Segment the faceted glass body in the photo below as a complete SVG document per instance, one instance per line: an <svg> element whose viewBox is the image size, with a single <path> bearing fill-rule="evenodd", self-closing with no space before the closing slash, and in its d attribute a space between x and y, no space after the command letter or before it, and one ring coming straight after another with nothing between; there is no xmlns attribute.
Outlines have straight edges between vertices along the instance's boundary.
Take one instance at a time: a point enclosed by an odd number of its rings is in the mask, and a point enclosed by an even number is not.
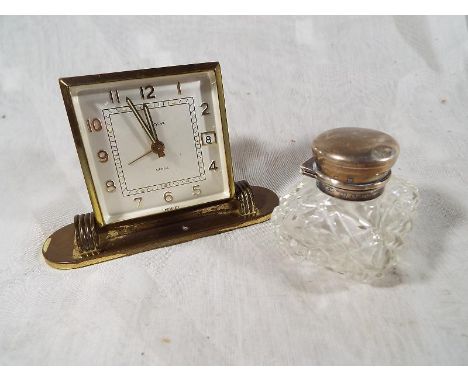
<svg viewBox="0 0 468 382"><path fill-rule="evenodd" d="M273 211L272 222L276 229L281 244L296 258L312 262L317 265L332 270L361 281L369 281L383 276L385 272L396 264L396 251L403 243L403 238L412 228L412 217L419 201L418 189L409 183L393 176L386 186L383 194L376 199L360 202L343 200L327 195L317 188L315 179L304 177L303 181L291 192L281 198L280 205Z"/></svg>

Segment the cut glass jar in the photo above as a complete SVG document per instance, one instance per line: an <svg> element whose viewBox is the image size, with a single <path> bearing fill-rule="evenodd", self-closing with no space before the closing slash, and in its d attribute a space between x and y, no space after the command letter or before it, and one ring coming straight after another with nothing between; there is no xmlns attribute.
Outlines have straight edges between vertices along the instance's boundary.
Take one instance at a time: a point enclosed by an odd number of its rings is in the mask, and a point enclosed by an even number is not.
<svg viewBox="0 0 468 382"><path fill-rule="evenodd" d="M413 215L419 200L417 188L408 182L396 177L391 176L391 168L396 161L399 151L398 143L389 135L375 130L356 128L338 128L326 132L318 136L313 143L313 157L303 164L301 168L304 178L292 191L281 198L280 205L273 211L272 222L276 229L281 245L296 258L312 262L317 265L332 270L361 281L371 281L382 276L396 264L397 249L401 247L404 237L411 229Z"/></svg>

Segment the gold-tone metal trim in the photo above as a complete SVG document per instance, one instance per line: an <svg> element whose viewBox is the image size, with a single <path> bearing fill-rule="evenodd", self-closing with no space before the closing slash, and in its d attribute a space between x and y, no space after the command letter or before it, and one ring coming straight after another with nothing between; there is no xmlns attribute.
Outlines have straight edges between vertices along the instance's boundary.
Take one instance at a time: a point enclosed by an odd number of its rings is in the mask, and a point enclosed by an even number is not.
<svg viewBox="0 0 468 382"><path fill-rule="evenodd" d="M88 213L86 214L76 215L74 219L75 235L75 244L84 257L92 256L99 253L99 237L97 232L97 228L95 224L95 218L93 213Z"/></svg>
<svg viewBox="0 0 468 382"><path fill-rule="evenodd" d="M99 251L82 251L76 241L75 234L76 225L70 224L53 233L45 242L42 251L44 258L49 265L58 269L69 269L78 268L157 248L163 247L260 223L269 219L273 210L279 203L278 197L274 192L262 187L249 186L247 182L241 181L237 198L208 205L200 206L196 209L175 211L172 215L156 216L131 224L126 222L111 226L95 227L97 238L101 247ZM89 241L89 236L85 235L84 240Z"/></svg>
<svg viewBox="0 0 468 382"><path fill-rule="evenodd" d="M143 79L151 77L162 77L166 76L187 74L207 71L212 70L216 70L219 66L219 62L208 62L204 63L200 63L156 68L143 69L127 71L106 73L93 75L89 75L68 77L64 77L59 80L64 83L69 87L85 85L98 84L135 79Z"/></svg>
<svg viewBox="0 0 468 382"><path fill-rule="evenodd" d="M91 173L88 160L85 151L79 128L77 117L73 105L71 95L70 86L75 86L66 81L70 79L60 79L59 82L62 95L65 107L68 117L79 160L90 199L91 203L97 222L100 226L104 226L104 220L99 203L99 202Z"/></svg>
<svg viewBox="0 0 468 382"><path fill-rule="evenodd" d="M119 72L80 76L61 78L59 82L64 103L71 128L73 137L90 199L97 223L101 227L108 225L104 221L101 207L99 201L81 136L76 113L73 104L71 94L71 88L76 86L107 83L135 79L142 79L152 77L160 77L210 71L214 71L215 75L218 95L218 100L222 127L229 188L229 198L233 198L235 194L235 189L231 151L230 147L223 86L222 81L221 68L218 62L203 63L156 68ZM144 219L142 218L134 218L126 221ZM195 210L198 206L186 208Z"/></svg>
<svg viewBox="0 0 468 382"><path fill-rule="evenodd" d="M228 173L228 179L230 190L230 197L233 197L235 193L235 185L233 171L233 167L231 153L230 143L229 138L227 117L225 103L223 84L222 80L221 67L219 63L216 63L214 70L215 71L216 81L218 93L218 99L221 116L221 121L222 127L226 161L226 165Z"/></svg>

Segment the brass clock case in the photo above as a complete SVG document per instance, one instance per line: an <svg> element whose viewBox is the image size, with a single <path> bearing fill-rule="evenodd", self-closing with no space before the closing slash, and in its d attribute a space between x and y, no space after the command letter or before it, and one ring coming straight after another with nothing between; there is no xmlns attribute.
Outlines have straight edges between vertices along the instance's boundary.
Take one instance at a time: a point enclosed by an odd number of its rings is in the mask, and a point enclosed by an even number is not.
<svg viewBox="0 0 468 382"><path fill-rule="evenodd" d="M277 195L270 190L262 187L251 186L245 181L234 182L221 71L219 62L206 63L94 75L63 78L59 80L64 102L93 211L92 213L76 215L73 223L58 230L45 240L42 250L43 255L47 263L56 269L70 269L91 265L148 250L179 243L240 228L268 220L273 210L280 203ZM73 105L71 88L75 86L107 83L132 79L140 79L209 71L213 70L215 74L223 137L229 187L229 198L208 203L109 224L105 224L79 128L77 116Z"/></svg>
<svg viewBox="0 0 468 382"><path fill-rule="evenodd" d="M76 86L100 84L136 79L143 79L153 77L161 77L211 71L215 73L217 91L224 141L225 155L227 164L230 198L234 196L235 189L229 140L228 128L222 79L221 68L218 62L203 63L148 69L100 74L61 78L59 82L65 106L83 174L97 223L100 227L105 225L103 214L96 191L81 135L79 127L78 120L72 100L71 88Z"/></svg>

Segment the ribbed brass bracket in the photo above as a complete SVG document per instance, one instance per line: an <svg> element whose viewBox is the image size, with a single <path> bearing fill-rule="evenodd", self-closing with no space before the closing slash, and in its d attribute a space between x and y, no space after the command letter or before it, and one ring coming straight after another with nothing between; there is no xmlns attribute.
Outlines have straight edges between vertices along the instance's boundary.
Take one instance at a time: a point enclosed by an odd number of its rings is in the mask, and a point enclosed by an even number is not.
<svg viewBox="0 0 468 382"><path fill-rule="evenodd" d="M98 254L100 252L99 247L99 237L97 231L97 224L95 220L94 213L86 213L88 214L75 215L74 221L75 241L75 245L78 250L77 253L82 257L91 257Z"/></svg>
<svg viewBox="0 0 468 382"><path fill-rule="evenodd" d="M255 204L254 195L250 186L247 181L243 180L235 183L236 190L236 197L239 202L239 213L243 216L254 217L259 211Z"/></svg>
<svg viewBox="0 0 468 382"><path fill-rule="evenodd" d="M250 186L246 181L240 181L235 184L235 198L219 202L145 218L99 227L93 213L89 213L75 216L74 222L58 230L45 241L42 251L47 263L55 268L64 269L77 268L153 249L176 244L207 236L216 234L262 222L269 219L273 210L279 203L277 195L271 190L261 187Z"/></svg>

